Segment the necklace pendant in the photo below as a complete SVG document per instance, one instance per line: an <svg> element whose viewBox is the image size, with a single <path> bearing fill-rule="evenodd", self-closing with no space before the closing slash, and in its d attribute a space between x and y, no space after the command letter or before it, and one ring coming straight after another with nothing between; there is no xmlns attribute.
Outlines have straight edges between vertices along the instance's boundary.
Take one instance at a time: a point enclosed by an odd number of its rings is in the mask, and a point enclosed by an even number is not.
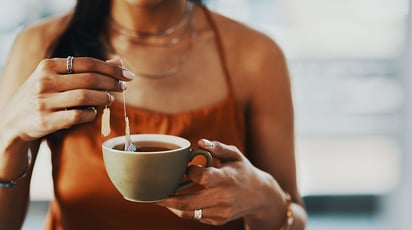
<svg viewBox="0 0 412 230"><path fill-rule="evenodd" d="M105 137L109 135L111 131L110 122L110 109L106 106L104 110L103 111L102 117L101 132L102 136Z"/></svg>

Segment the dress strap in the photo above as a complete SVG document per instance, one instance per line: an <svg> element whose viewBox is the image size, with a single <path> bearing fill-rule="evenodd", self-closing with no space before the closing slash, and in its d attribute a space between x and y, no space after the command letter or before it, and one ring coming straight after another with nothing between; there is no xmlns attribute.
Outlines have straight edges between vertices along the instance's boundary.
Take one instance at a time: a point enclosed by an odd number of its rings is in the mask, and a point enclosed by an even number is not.
<svg viewBox="0 0 412 230"><path fill-rule="evenodd" d="M222 41L220 32L215 22L212 17L211 13L207 7L203 4L199 4L200 8L202 9L205 14L206 18L215 34L215 39L218 50L218 52L222 65L223 70L226 80L228 87L229 93L229 95L233 100L234 96L234 91L232 83L231 76L229 71L225 54L224 49L223 43Z"/></svg>

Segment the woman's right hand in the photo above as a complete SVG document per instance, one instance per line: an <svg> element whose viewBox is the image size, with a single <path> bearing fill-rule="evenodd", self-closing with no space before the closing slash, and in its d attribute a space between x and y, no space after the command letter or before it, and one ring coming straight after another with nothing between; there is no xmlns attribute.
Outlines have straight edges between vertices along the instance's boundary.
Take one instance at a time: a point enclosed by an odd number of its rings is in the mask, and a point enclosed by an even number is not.
<svg viewBox="0 0 412 230"><path fill-rule="evenodd" d="M21 139L25 141L31 141L62 129L70 128L74 125L89 122L95 119L96 115L96 110L91 108L97 106L103 106L111 104L114 98L107 92L119 92L123 90L125 86L122 81L129 81L133 79L134 75L133 73L112 62L105 62L97 59L84 57L79 57L73 59L73 73L68 75L67 63L67 59L63 58L45 59L40 62L36 69L14 95L7 105L2 108L2 123L8 127L12 127L12 132Z"/></svg>

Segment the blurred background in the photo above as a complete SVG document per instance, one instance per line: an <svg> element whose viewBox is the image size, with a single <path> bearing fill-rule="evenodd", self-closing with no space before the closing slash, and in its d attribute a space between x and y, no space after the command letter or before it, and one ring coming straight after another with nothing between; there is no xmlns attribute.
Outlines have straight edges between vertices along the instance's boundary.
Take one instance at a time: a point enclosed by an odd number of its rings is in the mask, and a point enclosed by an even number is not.
<svg viewBox="0 0 412 230"><path fill-rule="evenodd" d="M412 194L412 186L408 177L412 161L408 155L411 146L407 141L412 138L411 115L412 98L408 93L412 88L412 82L408 76L412 72L411 49L408 40L412 22L409 18L409 0L209 0L205 3L211 8L229 17L236 19L269 35L283 48L289 63L296 114L296 147L299 187L309 213L308 230L331 230L408 229L407 207L410 200L407 194ZM45 17L64 12L74 6L74 0L57 1L49 0L15 0L3 2L0 11L0 69L4 64L10 47L17 33L28 24ZM50 158L48 150L43 145L32 183L31 202L24 229L41 229L49 201L52 197Z"/></svg>

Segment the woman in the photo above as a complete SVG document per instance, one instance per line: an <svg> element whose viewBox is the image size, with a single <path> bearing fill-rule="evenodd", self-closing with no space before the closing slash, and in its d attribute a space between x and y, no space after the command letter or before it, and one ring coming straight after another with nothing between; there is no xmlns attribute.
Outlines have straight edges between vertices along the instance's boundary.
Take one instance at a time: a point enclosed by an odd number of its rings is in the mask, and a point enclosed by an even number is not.
<svg viewBox="0 0 412 230"><path fill-rule="evenodd" d="M0 127L3 131L0 140L0 223L8 229L17 229L22 226L28 201L30 175L33 166L27 153L29 148L35 161L40 142L46 139L51 149L55 198L51 203L45 229L304 229L306 215L297 189L294 154L293 113L289 79L284 56L278 46L267 37L241 24L210 11L200 4L179 0L79 0L74 11L62 16L51 18L28 28L20 34L16 40L0 79ZM100 145L107 138L124 135L123 102L121 92L126 86L128 81L125 99L132 133L165 133L185 137L196 145L211 151L218 162L211 168L191 167L188 173L189 178L200 185L200 189L177 195L155 204L144 204L125 201L111 184L104 170ZM111 110L111 134L105 138L99 133L104 108Z"/></svg>

